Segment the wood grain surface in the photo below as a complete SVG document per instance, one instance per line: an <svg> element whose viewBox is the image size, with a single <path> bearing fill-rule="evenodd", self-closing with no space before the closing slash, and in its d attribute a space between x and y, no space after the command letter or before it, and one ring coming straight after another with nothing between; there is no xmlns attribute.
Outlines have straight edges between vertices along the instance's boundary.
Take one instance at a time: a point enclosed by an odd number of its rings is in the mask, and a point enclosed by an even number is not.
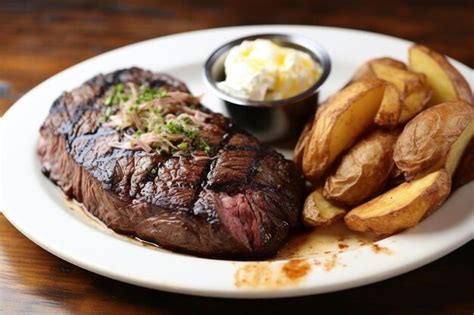
<svg viewBox="0 0 474 315"><path fill-rule="evenodd" d="M426 44L472 67L474 63L474 1L353 1L349 2L329 1L233 1L39 1L0 1L0 116L28 90L52 75L80 61L117 47L143 40L169 34L213 27L253 24L303 24L347 27L383 33ZM217 313L222 314L275 313L287 314L301 312L341 314L346 313L387 314L474 314L473 241L448 256L410 273L372 285L345 291L317 296L267 301L245 301L192 297L144 289L105 278L74 266L46 252L23 236L0 214L0 314L30 313L39 314L146 314Z"/></svg>

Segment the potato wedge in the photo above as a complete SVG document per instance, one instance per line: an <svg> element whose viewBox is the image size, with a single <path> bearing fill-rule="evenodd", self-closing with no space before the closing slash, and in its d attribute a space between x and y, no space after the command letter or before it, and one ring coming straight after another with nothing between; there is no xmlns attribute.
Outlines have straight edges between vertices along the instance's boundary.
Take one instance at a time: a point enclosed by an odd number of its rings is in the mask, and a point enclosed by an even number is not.
<svg viewBox="0 0 474 315"><path fill-rule="evenodd" d="M445 56L425 46L416 44L409 49L409 65L411 70L425 74L427 78L427 82L433 91L433 95L429 105L435 105L443 102L452 101L463 101L474 105L472 91L467 82L457 69L452 66Z"/></svg>
<svg viewBox="0 0 474 315"><path fill-rule="evenodd" d="M382 64L392 66L390 67L406 70L407 66L401 61L392 58L386 57L381 57L383 58L378 58L370 60L358 68L355 73L351 81L352 83L359 80L372 79L378 78L373 70L373 66L376 64Z"/></svg>
<svg viewBox="0 0 474 315"><path fill-rule="evenodd" d="M471 138L469 143L465 150L457 168L453 177L453 188L458 188L469 182L474 180L474 138Z"/></svg>
<svg viewBox="0 0 474 315"><path fill-rule="evenodd" d="M381 195L351 210L344 218L346 225L352 230L364 232L371 231L377 234L389 235L404 229L415 226L418 222L428 215L442 204L448 196L451 188L451 177L448 172L443 169L429 174L413 181L404 183Z"/></svg>
<svg viewBox="0 0 474 315"><path fill-rule="evenodd" d="M426 83L426 76L422 74L413 72L406 70L392 67L391 65L383 64L374 64L373 70L377 77L393 84L386 92L382 104L385 102L393 103L397 98L401 100L401 112L399 118L399 123L404 123L423 110L430 99L431 95L431 91ZM386 96L388 100L384 100ZM394 85L396 89L393 88Z"/></svg>
<svg viewBox="0 0 474 315"><path fill-rule="evenodd" d="M432 172L441 168L446 168L448 172L452 175L454 172L467 144L473 136L474 130L474 108L468 104L463 102L447 102L429 108L418 115L407 124L399 137L395 146L393 158L398 168L402 170L407 180Z"/></svg>
<svg viewBox="0 0 474 315"><path fill-rule="evenodd" d="M398 90L395 85L387 82L384 92L383 98L379 109L373 121L378 125L382 127L395 127L398 125L403 106L403 102L401 94Z"/></svg>
<svg viewBox="0 0 474 315"><path fill-rule="evenodd" d="M301 133L294 149L294 155L293 159L296 165L301 169L302 167L302 162L303 158L304 150L310 138L310 132L313 125L313 121L312 119L306 123Z"/></svg>
<svg viewBox="0 0 474 315"><path fill-rule="evenodd" d="M321 186L315 190L306 198L302 215L304 225L312 227L322 226L326 226L330 225L345 215L346 210L342 208L335 205L326 199L323 195L323 190Z"/></svg>
<svg viewBox="0 0 474 315"><path fill-rule="evenodd" d="M342 152L350 147L355 142L356 138L372 124L381 102L385 85L384 81L378 80L363 80L354 83L343 89L334 96L324 105L324 109L317 114L310 134L310 138L304 151L302 165L303 172L307 179L313 182L317 182L327 169Z"/></svg>
<svg viewBox="0 0 474 315"><path fill-rule="evenodd" d="M372 196L382 189L385 182L391 173L394 163L392 158L394 146L398 136L398 132L394 131L374 130L369 134L353 146L343 157L338 167L333 174L328 177L325 183L324 190L324 196L328 199L350 206L358 205Z"/></svg>

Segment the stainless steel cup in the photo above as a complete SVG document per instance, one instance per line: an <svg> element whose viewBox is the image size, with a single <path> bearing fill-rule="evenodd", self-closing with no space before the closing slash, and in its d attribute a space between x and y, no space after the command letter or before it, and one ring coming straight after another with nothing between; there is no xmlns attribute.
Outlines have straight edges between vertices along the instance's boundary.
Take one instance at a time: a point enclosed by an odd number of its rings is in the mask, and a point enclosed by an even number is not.
<svg viewBox="0 0 474 315"><path fill-rule="evenodd" d="M302 36L290 34L257 34L236 39L223 45L215 50L206 61L204 67L204 79L207 84L224 103L232 119L242 128L250 132L260 140L268 143L292 139L300 133L305 122L314 114L318 99L318 89L325 81L330 73L331 65L330 59L326 50L313 40ZM294 48L306 52L321 66L322 72L318 81L311 87L299 94L283 100L267 101L253 101L232 96L219 89L216 83L225 80L224 61L231 48L246 40L254 40L260 38L269 39L279 46Z"/></svg>

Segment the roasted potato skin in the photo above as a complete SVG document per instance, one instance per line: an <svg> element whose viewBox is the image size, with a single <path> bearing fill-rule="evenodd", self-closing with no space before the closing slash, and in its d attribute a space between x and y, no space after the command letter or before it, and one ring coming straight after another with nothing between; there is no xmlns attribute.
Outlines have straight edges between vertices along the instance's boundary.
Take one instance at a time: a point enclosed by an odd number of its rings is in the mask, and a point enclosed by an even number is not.
<svg viewBox="0 0 474 315"><path fill-rule="evenodd" d="M403 171L406 179L409 180L440 168L444 166L447 155L452 145L458 138L461 133L469 124L474 118L474 108L468 104L463 102L447 102L429 108L418 115L407 124L396 142L393 157L395 163L399 169Z"/></svg>
<svg viewBox="0 0 474 315"><path fill-rule="evenodd" d="M464 77L460 73L448 60L445 56L425 46L418 44L416 44L409 49L409 62L410 68L414 71L427 74L428 80L428 84L433 88L433 96L430 105L435 105L443 102L452 101L463 101L473 105L474 103L472 90ZM440 76L432 75L426 65L420 62L420 57L430 61L439 66L446 76L449 82L444 82L444 78L440 78ZM437 87L441 83L445 83L441 85L450 85L454 95L446 93L443 94Z"/></svg>
<svg viewBox="0 0 474 315"><path fill-rule="evenodd" d="M307 179L314 183L318 182L326 171L341 153L355 142L357 137L373 124L373 120L379 107L385 85L384 81L378 80L362 80L348 86L329 99L317 113L309 137L310 137L304 150L302 162L302 169L304 174Z"/></svg>
<svg viewBox="0 0 474 315"><path fill-rule="evenodd" d="M394 146L398 136L399 131L388 131L377 129L371 132L354 145L342 158L338 168L327 179L324 186L324 196L329 199L350 206L358 205L382 189L385 182L391 173L394 163L392 158Z"/></svg>
<svg viewBox="0 0 474 315"><path fill-rule="evenodd" d="M363 204L355 208L348 212L344 219L347 226L353 230L363 232L373 232L380 235L390 235L400 231L414 226L424 218L440 207L449 195L451 187L451 175L443 169L411 182L406 182ZM422 181L428 179L429 176L430 181L418 191L408 190ZM388 213L384 208L387 208L387 203L393 207ZM395 203L399 200L403 200L408 198L407 202Z"/></svg>

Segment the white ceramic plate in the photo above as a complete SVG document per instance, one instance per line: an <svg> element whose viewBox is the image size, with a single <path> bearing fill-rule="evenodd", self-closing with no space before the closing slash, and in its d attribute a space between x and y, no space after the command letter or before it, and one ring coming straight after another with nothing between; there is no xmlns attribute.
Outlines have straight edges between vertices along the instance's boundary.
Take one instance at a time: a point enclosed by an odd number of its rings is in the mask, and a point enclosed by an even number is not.
<svg viewBox="0 0 474 315"><path fill-rule="evenodd" d="M214 48L234 38L260 32L284 32L301 34L315 39L327 49L332 59L333 70L322 90L322 100L345 84L357 66L371 57L390 56L405 60L410 42L378 34L337 28L280 25L237 27L199 31L154 39L115 50L83 62L56 75L33 89L23 97L5 114L0 132L0 208L11 223L30 239L48 251L74 264L101 275L142 286L168 291L207 296L244 298L262 298L306 295L339 290L371 283L401 274L433 261L463 245L473 237L473 225L474 183L470 183L454 193L442 208L413 229L378 242L378 246L390 249L383 254L377 254L372 245L336 254L332 261L325 257L307 260L311 270L297 281L276 279L287 261L280 260L257 264L197 258L138 245L85 222L66 206L58 188L42 175L35 151L39 128L55 98L63 91L72 89L99 72L107 72L134 65L157 71L167 72L185 81L195 94L206 93L202 102L219 112L219 104L205 88L201 78L201 68L204 61ZM255 288L252 284L236 286L236 270L263 273ZM453 60L455 65L472 84L472 69Z"/></svg>

